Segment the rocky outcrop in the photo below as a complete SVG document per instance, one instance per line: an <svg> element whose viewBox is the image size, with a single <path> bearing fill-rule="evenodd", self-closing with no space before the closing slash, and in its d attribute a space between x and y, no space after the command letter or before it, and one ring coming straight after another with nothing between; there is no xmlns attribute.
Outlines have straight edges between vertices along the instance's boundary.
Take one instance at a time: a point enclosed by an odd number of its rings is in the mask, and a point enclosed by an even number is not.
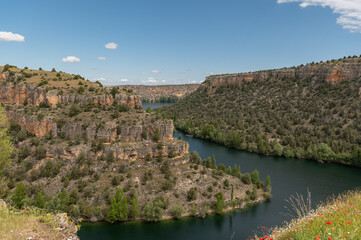
<svg viewBox="0 0 361 240"><path fill-rule="evenodd" d="M157 86L137 85L127 85L119 86L122 88L129 89L133 90L133 92L140 96L142 100L153 102L158 100L162 97L166 98L171 97L182 98L187 95L195 91L199 86L199 84L184 84L180 85L161 85Z"/></svg>
<svg viewBox="0 0 361 240"><path fill-rule="evenodd" d="M163 146L159 147L158 143L150 141L133 142L127 143L118 143L111 145L106 145L104 149L99 151L94 155L91 151L91 144L86 144L69 147L61 145L54 145L47 149L46 150L46 154L47 158L55 158L74 159L78 157L80 153L86 153L88 158L95 158L101 155L108 156L112 154L115 159L119 159L131 161L146 158L149 153L152 158L157 157L161 151L164 157L171 151L175 157L179 158L185 156L188 152L189 148L189 144L186 142L174 139L167 142L164 142ZM147 166L150 168L152 166Z"/></svg>
<svg viewBox="0 0 361 240"><path fill-rule="evenodd" d="M54 123L52 119L53 118L45 117L41 119L36 116L29 116L25 115L23 111L19 110L20 111L6 111L5 113L8 119L12 120L13 121L17 124L21 126L21 128L32 134L33 134L38 137L41 137L50 132L52 132L53 127Z"/></svg>
<svg viewBox="0 0 361 240"><path fill-rule="evenodd" d="M146 135L146 139L153 139L156 130L159 129L160 140L165 141L173 139L173 121L162 119L149 124L139 125L123 125L115 121L108 122L101 126L94 124L88 125L83 122L66 122L63 126L59 127L52 117L45 117L41 118L38 116L29 116L25 114L23 110L10 110L6 112L6 116L28 132L38 137L42 137L49 132L54 137L61 137L67 139L74 139L79 138L89 140L102 140L106 143L112 142L118 140L124 142L142 141L143 139L142 133Z"/></svg>
<svg viewBox="0 0 361 240"><path fill-rule="evenodd" d="M92 104L96 106L111 106L115 101L119 104L125 104L133 108L142 108L141 102L138 96L120 93L113 95L109 94L95 95L63 94L59 94L57 90L51 90L47 92L45 88L35 87L30 84L25 83L21 83L17 84L11 82L9 83L0 83L0 103L9 104L15 104L19 105L26 104L37 106L41 104L51 107L56 108L57 104L70 104L77 103L84 106L85 105ZM5 72L1 74L5 76Z"/></svg>
<svg viewBox="0 0 361 240"><path fill-rule="evenodd" d="M268 79L294 78L305 79L311 79L317 81L325 81L331 84L335 84L346 80L350 80L361 77L361 58L350 59L337 61L326 63L313 64L292 68L287 68L255 72L249 73L229 74L208 76L203 84L212 87L230 85L240 85L244 82L257 81L262 81Z"/></svg>

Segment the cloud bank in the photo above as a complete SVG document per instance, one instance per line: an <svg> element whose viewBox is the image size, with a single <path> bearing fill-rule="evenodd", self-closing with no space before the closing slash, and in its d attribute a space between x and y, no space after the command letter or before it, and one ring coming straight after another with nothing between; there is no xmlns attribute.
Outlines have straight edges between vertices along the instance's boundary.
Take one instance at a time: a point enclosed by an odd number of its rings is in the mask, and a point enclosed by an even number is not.
<svg viewBox="0 0 361 240"><path fill-rule="evenodd" d="M22 36L18 34L15 34L11 32L0 32L0 41L7 41L24 42L25 40L26 39Z"/></svg>
<svg viewBox="0 0 361 240"><path fill-rule="evenodd" d="M341 25L344 29L348 29L352 32L361 32L361 0L277 0L278 3L299 2L301 7L316 6L328 7L332 9L334 13L341 15L337 19L337 23Z"/></svg>
<svg viewBox="0 0 361 240"><path fill-rule="evenodd" d="M98 61L99 60L105 61L106 59L106 57L98 57Z"/></svg>
<svg viewBox="0 0 361 240"><path fill-rule="evenodd" d="M160 70L152 70L152 73L156 74L160 73Z"/></svg>
<svg viewBox="0 0 361 240"><path fill-rule="evenodd" d="M67 56L66 58L62 58L62 62L67 63L81 62L80 61L80 59L74 56Z"/></svg>
<svg viewBox="0 0 361 240"><path fill-rule="evenodd" d="M118 46L119 45L113 42L109 43L108 42L105 46L105 48L110 49L116 49Z"/></svg>

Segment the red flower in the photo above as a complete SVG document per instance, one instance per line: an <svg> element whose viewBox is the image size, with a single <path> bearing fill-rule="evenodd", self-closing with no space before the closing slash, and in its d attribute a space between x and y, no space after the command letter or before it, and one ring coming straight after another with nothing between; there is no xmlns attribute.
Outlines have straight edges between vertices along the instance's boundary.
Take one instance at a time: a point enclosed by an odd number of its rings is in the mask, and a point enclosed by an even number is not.
<svg viewBox="0 0 361 240"><path fill-rule="evenodd" d="M263 231L264 230L267 228L263 227Z"/></svg>
<svg viewBox="0 0 361 240"><path fill-rule="evenodd" d="M329 236L328 240L332 240Z"/></svg>
<svg viewBox="0 0 361 240"><path fill-rule="evenodd" d="M344 235L345 238L347 238L347 235Z"/></svg>
<svg viewBox="0 0 361 240"><path fill-rule="evenodd" d="M351 204L350 202L350 206L353 206L352 202Z"/></svg>
<svg viewBox="0 0 361 240"><path fill-rule="evenodd" d="M331 222L327 222L327 225L331 225L333 223Z"/></svg>
<svg viewBox="0 0 361 240"><path fill-rule="evenodd" d="M349 222L347 222L347 224L352 224Z"/></svg>

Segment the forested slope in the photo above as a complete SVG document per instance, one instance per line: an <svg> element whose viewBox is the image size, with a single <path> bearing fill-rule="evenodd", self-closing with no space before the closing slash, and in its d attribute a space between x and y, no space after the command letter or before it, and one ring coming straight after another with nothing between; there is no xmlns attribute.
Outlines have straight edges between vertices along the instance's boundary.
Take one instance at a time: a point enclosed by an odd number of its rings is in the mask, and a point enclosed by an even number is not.
<svg viewBox="0 0 361 240"><path fill-rule="evenodd" d="M251 73L211 76L200 86L198 90L173 105L164 107L160 110L164 116L174 119L176 127L190 134L235 148L266 154L289 157L308 158L323 161L332 161L361 167L361 72L360 58L354 58L335 60L325 63L310 64L293 68L257 72Z"/></svg>

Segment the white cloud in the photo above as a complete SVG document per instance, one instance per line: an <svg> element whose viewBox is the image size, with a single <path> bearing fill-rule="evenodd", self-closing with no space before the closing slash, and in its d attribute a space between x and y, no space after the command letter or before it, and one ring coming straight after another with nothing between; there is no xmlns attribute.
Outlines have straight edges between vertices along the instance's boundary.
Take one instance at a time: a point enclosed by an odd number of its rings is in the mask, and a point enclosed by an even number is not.
<svg viewBox="0 0 361 240"><path fill-rule="evenodd" d="M128 82L129 80L124 78L119 80L122 82Z"/></svg>
<svg viewBox="0 0 361 240"><path fill-rule="evenodd" d="M196 83L196 81L192 81L192 83Z"/></svg>
<svg viewBox="0 0 361 240"><path fill-rule="evenodd" d="M160 70L152 70L152 73L156 74L160 73Z"/></svg>
<svg viewBox="0 0 361 240"><path fill-rule="evenodd" d="M361 32L361 0L277 0L278 4L279 3L300 2L300 7L317 6L328 7L332 9L334 13L341 15L337 19L337 23L341 25L344 29L348 29L352 32Z"/></svg>
<svg viewBox="0 0 361 240"><path fill-rule="evenodd" d="M109 43L108 42L105 46L105 48L110 49L116 49L118 46L119 45L113 42Z"/></svg>
<svg viewBox="0 0 361 240"><path fill-rule="evenodd" d="M105 61L106 59L106 57L98 57L98 61L99 60Z"/></svg>
<svg viewBox="0 0 361 240"><path fill-rule="evenodd" d="M66 63L67 62L72 63L76 62L80 62L80 59L74 56L67 56L66 58L62 58L62 62Z"/></svg>
<svg viewBox="0 0 361 240"><path fill-rule="evenodd" d="M164 83L167 81L165 80L160 81L163 83Z"/></svg>
<svg viewBox="0 0 361 240"><path fill-rule="evenodd" d="M18 34L15 34L11 32L0 32L0 41L7 41L24 42L25 40L26 39L22 36Z"/></svg>
<svg viewBox="0 0 361 240"><path fill-rule="evenodd" d="M157 79L153 78L148 78L147 82L152 83L156 83L159 81Z"/></svg>
<svg viewBox="0 0 361 240"><path fill-rule="evenodd" d="M207 72L207 75L213 75L213 72Z"/></svg>

